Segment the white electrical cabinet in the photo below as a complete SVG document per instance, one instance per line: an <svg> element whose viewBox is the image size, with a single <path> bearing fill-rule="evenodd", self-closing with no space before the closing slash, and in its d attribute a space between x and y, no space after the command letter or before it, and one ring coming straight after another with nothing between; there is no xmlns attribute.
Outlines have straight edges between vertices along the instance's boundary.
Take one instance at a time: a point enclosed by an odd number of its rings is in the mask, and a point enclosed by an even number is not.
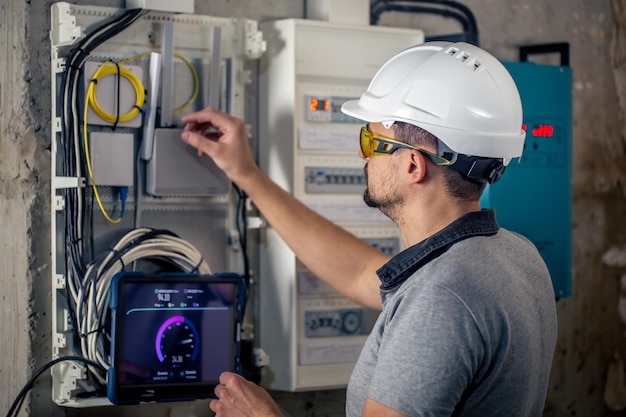
<svg viewBox="0 0 626 417"><path fill-rule="evenodd" d="M238 203L224 174L205 156L199 157L196 151L180 140L183 115L210 105L242 118L245 114L245 86L252 79L244 64L261 56L266 46L254 20L179 14L143 10L131 24L120 25L131 10L56 2L51 7L51 86L52 108L51 196L52 306L52 359L85 356L85 346L89 336L104 334L109 323L84 332L80 330L81 318L77 310L87 298L84 291L74 294L75 282L85 280L87 267L114 250L114 242L129 231L138 228L169 231L194 246L214 272L242 272L243 263L235 210ZM102 394L102 376L96 381L82 361L66 360L52 368L52 398L55 403L68 407L87 407L110 404ZM118 108L117 115L132 109L136 98L142 107L130 120L111 123L100 115ZM94 105L85 99L92 84L103 111L98 114L93 111ZM93 74L107 64L115 71L99 79ZM106 361L109 354L105 340L103 348L96 353ZM98 291L98 303L106 307L109 300ZM118 187L127 187L127 197L122 198ZM121 266L141 271L141 264ZM158 2L136 1L128 4L145 5ZM98 325L103 314L90 321ZM107 212L118 219L110 221ZM103 294L109 290L103 285Z"/></svg>
<svg viewBox="0 0 626 417"><path fill-rule="evenodd" d="M316 212L389 254L400 251L402 243L396 226L377 210L367 207L362 198L366 183L363 169L364 161L358 156L358 137L362 122L344 115L339 109L345 101L359 97L379 67L392 56L404 49L425 42L422 30L334 24L324 21L289 19L263 23L261 27L268 51L261 57L259 112L260 116L259 163L272 179ZM260 245L258 344L270 358L262 383L270 389L293 391L340 388L345 387L364 342L378 314L346 299L316 277L303 266L272 228L268 228L266 238Z"/></svg>

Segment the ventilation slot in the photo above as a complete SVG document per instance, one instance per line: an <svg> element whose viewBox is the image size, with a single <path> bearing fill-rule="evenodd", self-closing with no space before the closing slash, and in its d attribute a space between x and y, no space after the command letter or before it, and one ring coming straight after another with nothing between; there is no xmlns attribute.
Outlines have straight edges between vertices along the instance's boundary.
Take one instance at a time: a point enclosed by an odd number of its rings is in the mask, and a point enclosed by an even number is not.
<svg viewBox="0 0 626 417"><path fill-rule="evenodd" d="M465 62L469 59L471 55L468 53L464 51L456 58L462 61L460 62Z"/></svg>
<svg viewBox="0 0 626 417"><path fill-rule="evenodd" d="M455 56L458 51L458 48L457 48L451 47L453 48L449 48L445 53L453 57Z"/></svg>
<svg viewBox="0 0 626 417"><path fill-rule="evenodd" d="M473 70L476 71L480 70L482 66L482 64L479 60L474 58L475 59L472 59L470 63L473 67Z"/></svg>

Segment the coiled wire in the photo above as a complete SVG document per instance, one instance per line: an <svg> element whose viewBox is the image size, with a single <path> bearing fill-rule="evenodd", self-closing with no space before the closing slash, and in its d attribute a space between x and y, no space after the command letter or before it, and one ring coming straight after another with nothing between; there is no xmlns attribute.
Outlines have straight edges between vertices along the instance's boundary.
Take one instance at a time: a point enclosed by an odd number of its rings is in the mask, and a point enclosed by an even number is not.
<svg viewBox="0 0 626 417"><path fill-rule="evenodd" d="M96 115L107 122L115 124L129 121L139 115L144 104L145 94L144 87L140 79L128 68L112 62L106 62L98 67L91 79L86 95L87 104L91 106ZM133 107L127 113L120 115L119 114L113 115L108 113L102 109L96 98L96 86L99 80L100 80L108 75L114 75L125 78L129 81L134 90L136 99Z"/></svg>
<svg viewBox="0 0 626 417"><path fill-rule="evenodd" d="M109 353L110 335L106 325L110 312L109 303L111 279L119 272L139 260L164 260L185 273L211 274L211 269L197 249L190 243L168 231L148 228L138 228L130 231L117 242L114 247L101 255L88 265L82 283L70 285L70 292L75 302L76 310L77 327L81 350L84 357L101 365L103 369L108 369L110 365ZM91 371L103 385L107 376L98 368L92 367Z"/></svg>

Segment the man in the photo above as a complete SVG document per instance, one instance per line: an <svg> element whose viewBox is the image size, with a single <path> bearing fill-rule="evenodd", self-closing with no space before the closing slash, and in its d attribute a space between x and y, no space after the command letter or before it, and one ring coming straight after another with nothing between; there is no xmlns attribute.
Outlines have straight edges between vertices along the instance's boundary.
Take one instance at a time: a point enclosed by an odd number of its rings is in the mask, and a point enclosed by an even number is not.
<svg viewBox="0 0 626 417"><path fill-rule="evenodd" d="M348 416L538 416L542 414L557 331L554 295L549 274L535 247L527 239L498 227L493 210L481 210L479 198L487 183L497 182L510 160L521 156L524 140L521 103L514 81L499 61L478 47L462 43L433 42L419 45L398 54L381 67L360 99L343 104L342 112L367 122L361 131L361 155L366 161L367 188L363 197L368 205L378 208L398 225L407 249L391 259L308 209L270 180L255 163L249 150L243 121L209 108L185 117L184 140L210 157L250 198L307 267L353 301L382 310L355 367L347 389L346 412ZM210 406L218 417L243 416L280 416L279 410L266 391L235 374L224 373Z"/></svg>

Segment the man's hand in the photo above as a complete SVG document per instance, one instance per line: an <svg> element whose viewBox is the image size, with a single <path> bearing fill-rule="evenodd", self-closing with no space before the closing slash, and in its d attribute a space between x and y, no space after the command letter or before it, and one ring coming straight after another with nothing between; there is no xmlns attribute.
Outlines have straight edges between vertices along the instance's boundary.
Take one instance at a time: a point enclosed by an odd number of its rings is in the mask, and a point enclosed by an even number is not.
<svg viewBox="0 0 626 417"><path fill-rule="evenodd" d="M249 148L248 139L244 122L240 119L210 107L201 111L182 116L182 121L186 124L180 138L197 149L199 155L206 154L210 156L218 167L223 170L233 183L255 174L259 170Z"/></svg>
<svg viewBox="0 0 626 417"><path fill-rule="evenodd" d="M218 399L210 401L210 409L216 413L216 417L283 417L276 404L267 391L239 375L229 372L225 372L220 375L220 383L215 389L215 394Z"/></svg>

